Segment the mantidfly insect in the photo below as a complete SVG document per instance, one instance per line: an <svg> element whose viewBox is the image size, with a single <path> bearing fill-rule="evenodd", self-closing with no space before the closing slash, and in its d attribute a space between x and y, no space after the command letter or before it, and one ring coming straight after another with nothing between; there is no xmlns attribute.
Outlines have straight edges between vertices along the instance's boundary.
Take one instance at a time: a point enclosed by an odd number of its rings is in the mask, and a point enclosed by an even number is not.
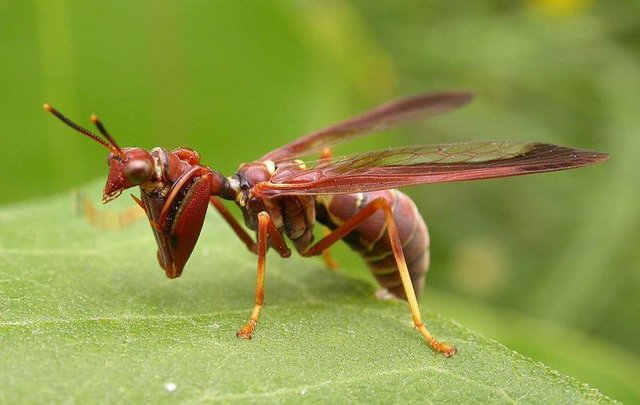
<svg viewBox="0 0 640 405"><path fill-rule="evenodd" d="M311 133L268 153L256 161L241 165L236 173L228 177L201 164L199 154L192 149L180 148L171 151L158 147L149 150L120 147L95 115L91 118L102 137L78 125L46 103L44 109L108 150L109 172L103 195L103 203L116 199L126 188L140 186L141 198L131 196L147 215L157 243L159 263L169 278L179 277L197 242L209 203L216 208L247 248L258 255L255 304L247 322L237 333L239 338L250 339L254 332L263 306L266 253L270 246L283 258L292 254L285 241L285 235L303 257L322 255L329 266L333 264L327 249L342 238L364 258L379 284L391 294L408 302L414 325L433 349L449 357L455 354L456 348L433 337L422 321L417 299L422 289L429 262L429 238L425 223L412 200L394 188L418 184L496 178L570 169L602 162L609 158L609 154L542 143L498 142L472 142L396 148L332 158L329 147L369 133L455 109L467 103L473 96L467 92L441 92L410 97L388 103L320 131ZM255 241L223 205L219 198L235 202L242 212L247 227L257 233ZM320 240L313 244L313 227L317 221L331 230ZM319 152L320 160L306 164L298 159Z"/></svg>

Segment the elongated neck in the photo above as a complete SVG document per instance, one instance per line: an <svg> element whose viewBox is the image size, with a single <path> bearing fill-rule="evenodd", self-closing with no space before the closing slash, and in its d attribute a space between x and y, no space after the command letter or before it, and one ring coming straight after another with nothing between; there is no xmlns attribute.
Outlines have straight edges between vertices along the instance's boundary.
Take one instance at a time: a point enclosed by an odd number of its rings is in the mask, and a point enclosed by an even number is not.
<svg viewBox="0 0 640 405"><path fill-rule="evenodd" d="M239 183L235 177L228 178L219 172L212 170L214 178L213 180L211 194L227 200L235 201L237 196L240 191Z"/></svg>

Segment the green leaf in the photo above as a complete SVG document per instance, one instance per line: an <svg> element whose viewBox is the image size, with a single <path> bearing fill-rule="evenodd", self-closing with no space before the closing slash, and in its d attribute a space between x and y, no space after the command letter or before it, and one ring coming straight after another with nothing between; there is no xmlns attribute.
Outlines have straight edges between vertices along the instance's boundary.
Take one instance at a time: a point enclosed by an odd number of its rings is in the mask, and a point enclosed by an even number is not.
<svg viewBox="0 0 640 405"><path fill-rule="evenodd" d="M459 353L450 360L431 351L411 325L406 303L375 300L372 285L325 270L321 261L294 257L285 261L270 253L268 260L265 308L253 341L237 340L235 333L248 317L253 301L255 257L248 252L216 214L209 215L200 242L181 279L167 280L156 262L154 239L144 219L122 230L97 229L75 213L72 195L62 195L45 200L20 204L0 209L0 346L0 402L83 402L89 400L132 402L168 400L197 401L250 401L291 402L302 400L319 402L354 401L399 402L546 402L563 403L611 401L605 395L524 356L422 308L428 327L439 337L458 346ZM95 185L89 188L92 197L99 194Z"/></svg>

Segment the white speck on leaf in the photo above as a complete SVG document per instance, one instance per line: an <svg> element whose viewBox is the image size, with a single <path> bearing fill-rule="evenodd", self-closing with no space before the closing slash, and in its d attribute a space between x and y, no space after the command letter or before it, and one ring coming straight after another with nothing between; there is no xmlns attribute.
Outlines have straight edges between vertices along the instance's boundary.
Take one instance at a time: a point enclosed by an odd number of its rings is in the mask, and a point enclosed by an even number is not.
<svg viewBox="0 0 640 405"><path fill-rule="evenodd" d="M173 392L177 389L177 385L176 384L172 382L169 382L164 385L164 389L168 392Z"/></svg>

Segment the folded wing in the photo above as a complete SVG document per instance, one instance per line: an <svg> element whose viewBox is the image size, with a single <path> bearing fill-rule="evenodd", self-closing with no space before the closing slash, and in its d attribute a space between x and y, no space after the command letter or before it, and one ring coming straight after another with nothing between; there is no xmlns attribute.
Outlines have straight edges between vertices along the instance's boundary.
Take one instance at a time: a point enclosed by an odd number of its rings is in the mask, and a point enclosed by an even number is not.
<svg viewBox="0 0 640 405"><path fill-rule="evenodd" d="M317 161L305 169L285 170L276 173L269 182L261 183L256 191L264 195L334 194L374 191L418 184L450 182L505 177L570 169L606 161L610 156L605 153L542 143L523 143L503 141L504 142L475 142L396 148Z"/></svg>

